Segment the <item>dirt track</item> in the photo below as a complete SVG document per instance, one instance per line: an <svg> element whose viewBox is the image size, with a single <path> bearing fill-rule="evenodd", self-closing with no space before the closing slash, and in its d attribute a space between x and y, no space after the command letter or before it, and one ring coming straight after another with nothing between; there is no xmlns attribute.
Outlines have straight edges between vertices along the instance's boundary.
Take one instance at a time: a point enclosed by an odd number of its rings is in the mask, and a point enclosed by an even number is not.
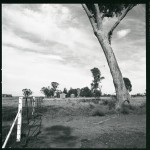
<svg viewBox="0 0 150 150"><path fill-rule="evenodd" d="M100 124L96 124L99 122L108 118L110 118L110 116L100 117L88 117L76 116L66 117L68 116L62 117L53 118L48 115L43 116L43 118L41 132L37 137L35 141L35 138L31 139L28 144L27 147L41 148L145 148L146 146L146 115L121 115L106 121Z"/></svg>

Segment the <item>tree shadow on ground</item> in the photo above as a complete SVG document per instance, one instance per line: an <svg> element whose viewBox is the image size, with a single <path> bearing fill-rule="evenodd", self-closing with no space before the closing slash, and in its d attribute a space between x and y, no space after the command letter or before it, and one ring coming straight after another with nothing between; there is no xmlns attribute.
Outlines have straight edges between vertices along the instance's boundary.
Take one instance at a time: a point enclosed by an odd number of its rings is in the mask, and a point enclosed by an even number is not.
<svg viewBox="0 0 150 150"><path fill-rule="evenodd" d="M65 147L65 146L68 147L74 147L76 145L77 141L75 141L79 138L77 136L73 136L72 133L72 129L70 127L66 126L58 125L54 125L56 126L53 126L45 128L44 132L45 131L46 131L46 135L50 137L50 140L52 144L57 146L58 145Z"/></svg>

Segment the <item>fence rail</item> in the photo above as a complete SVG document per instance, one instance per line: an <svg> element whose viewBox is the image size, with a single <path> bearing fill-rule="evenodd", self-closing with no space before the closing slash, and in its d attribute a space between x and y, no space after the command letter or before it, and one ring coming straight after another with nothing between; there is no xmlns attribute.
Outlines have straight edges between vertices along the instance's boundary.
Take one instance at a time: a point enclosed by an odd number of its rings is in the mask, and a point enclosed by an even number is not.
<svg viewBox="0 0 150 150"><path fill-rule="evenodd" d="M3 148L5 148L6 145L10 136L10 134L11 134L15 124L18 118L20 112L18 112L16 116L10 129L8 134L2 147Z"/></svg>

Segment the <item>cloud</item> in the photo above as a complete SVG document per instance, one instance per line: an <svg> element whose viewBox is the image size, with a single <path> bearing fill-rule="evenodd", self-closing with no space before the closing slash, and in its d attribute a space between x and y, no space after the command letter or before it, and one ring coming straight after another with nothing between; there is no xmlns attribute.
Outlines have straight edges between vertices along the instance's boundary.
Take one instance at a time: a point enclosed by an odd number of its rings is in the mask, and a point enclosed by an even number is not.
<svg viewBox="0 0 150 150"><path fill-rule="evenodd" d="M132 31L129 29L124 29L122 30L121 30L117 32L118 38L123 38L124 37Z"/></svg>
<svg viewBox="0 0 150 150"><path fill-rule="evenodd" d="M2 59L3 92L14 93L19 94L22 88L28 87L32 89L36 95L42 94L39 91L42 86L48 86L53 81L59 82L61 90L64 87L70 88L71 85L74 88L78 87L89 86L92 80L92 76L90 70L94 67L98 67L105 78L102 82L103 85L102 92L107 93L114 93L114 87L113 82L106 58L100 45L94 34L88 18L85 12L80 4L6 4L2 6ZM123 74L124 75L132 79L134 86L134 92L141 90L145 85L145 48L145 28L144 13L140 6L131 10L130 14L125 17L114 31L112 39L112 46L119 65ZM107 19L103 22L106 30L115 22L115 19ZM138 18L136 17L137 9L141 12ZM139 81L138 87L135 85L137 80ZM132 34L128 34L131 32L132 30Z"/></svg>

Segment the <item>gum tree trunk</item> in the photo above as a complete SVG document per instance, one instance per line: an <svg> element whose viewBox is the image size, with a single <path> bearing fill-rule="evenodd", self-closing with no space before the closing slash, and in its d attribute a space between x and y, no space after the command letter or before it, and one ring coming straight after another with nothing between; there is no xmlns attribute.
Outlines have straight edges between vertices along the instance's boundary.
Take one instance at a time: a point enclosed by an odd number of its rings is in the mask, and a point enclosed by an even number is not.
<svg viewBox="0 0 150 150"><path fill-rule="evenodd" d="M113 51L111 47L111 42L112 34L114 30L119 24L121 21L126 15L136 4L129 4L125 9L120 15L115 23L111 28L105 35L105 33L103 29L103 18L104 18L106 14L101 11L100 10L99 5L101 4L95 3L91 5L91 8L88 8L86 4L82 4L82 6L86 13L92 26L93 30L93 31L99 42L104 52L112 76L116 92L116 96L117 100L116 109L120 109L125 101L131 102L130 101L130 97L129 93L126 88L124 83L123 78Z"/></svg>
<svg viewBox="0 0 150 150"><path fill-rule="evenodd" d="M125 86L123 79L122 74L120 70L116 59L110 44L109 45L108 37L105 36L103 31L100 30L95 34L104 52L105 56L107 60L108 65L110 69L110 70L113 80L116 92L116 96L117 100L116 109L121 109L122 105L126 100L130 100L130 97L128 92Z"/></svg>

